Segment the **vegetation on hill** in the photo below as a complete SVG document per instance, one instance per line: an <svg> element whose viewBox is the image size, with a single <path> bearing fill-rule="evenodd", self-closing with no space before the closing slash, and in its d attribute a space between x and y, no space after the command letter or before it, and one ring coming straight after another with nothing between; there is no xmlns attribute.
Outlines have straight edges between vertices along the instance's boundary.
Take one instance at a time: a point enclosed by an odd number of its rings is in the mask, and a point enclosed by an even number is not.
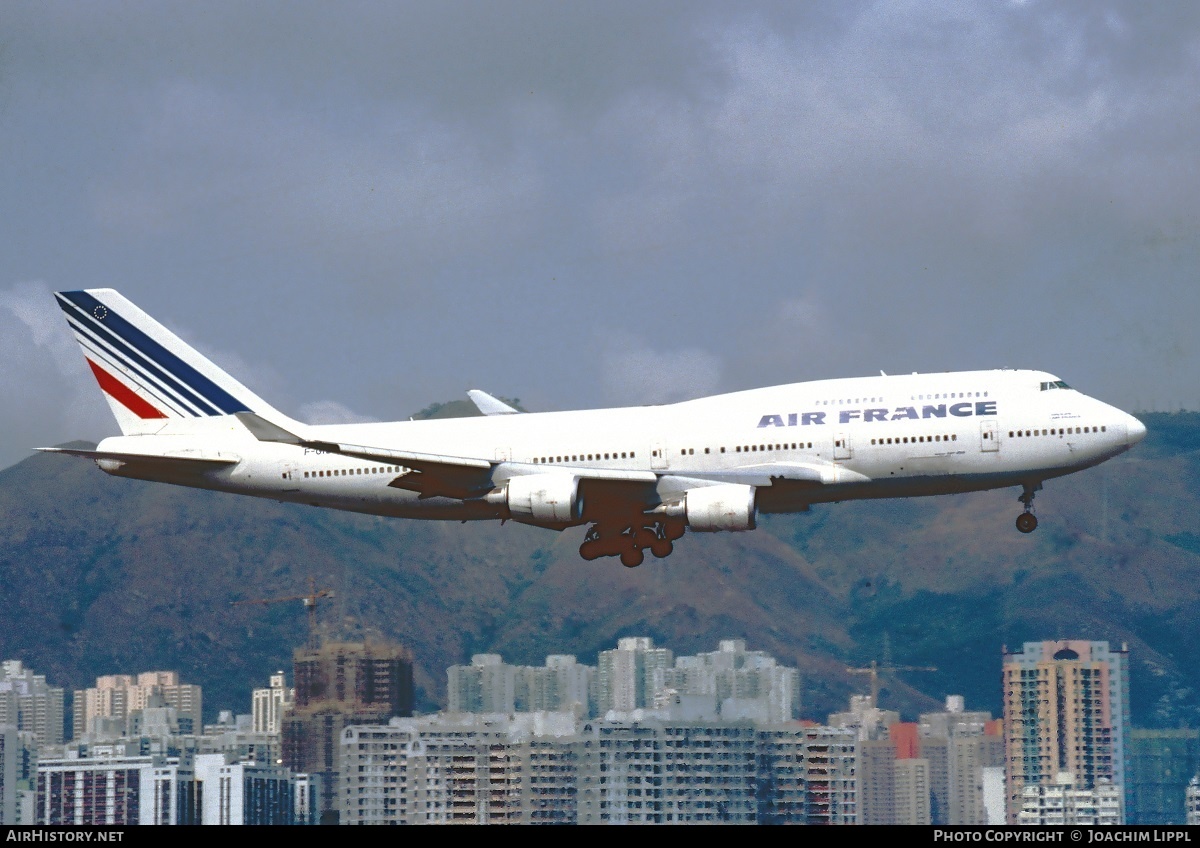
<svg viewBox="0 0 1200 848"><path fill-rule="evenodd" d="M1200 508L1200 414L1146 414L1149 437L1129 454L1095 469L1050 482L1036 500L1041 527L1028 537L1014 530L1017 489L962 496L826 505L796 516L765 516L752 534L688 534L670 558L627 571L611 560L584 562L576 554L583 530L555 533L513 524L427 523L369 517L109 477L84 460L40 454L0 472L0 570L6 587L0 658L17 658L67 690L91 686L97 675L169 668L204 687L206 711L249 712L250 692L278 669L290 669L292 650L308 638L303 603L233 604L240 600L304 594L311 578L335 595L318 603L318 621L330 636L396 640L413 650L422 712L444 706L447 667L481 652L498 653L512 663L542 665L548 653L569 653L590 664L622 636L647 635L680 655L715 650L720 638L739 638L803 672L803 714L818 721L870 686L867 677L847 670L871 665L929 667L937 671L880 672L881 704L911 718L961 693L970 707L1000 713L1000 651L1049 638L1095 639L1130 647L1134 723L1156 727L1200 726Z"/></svg>

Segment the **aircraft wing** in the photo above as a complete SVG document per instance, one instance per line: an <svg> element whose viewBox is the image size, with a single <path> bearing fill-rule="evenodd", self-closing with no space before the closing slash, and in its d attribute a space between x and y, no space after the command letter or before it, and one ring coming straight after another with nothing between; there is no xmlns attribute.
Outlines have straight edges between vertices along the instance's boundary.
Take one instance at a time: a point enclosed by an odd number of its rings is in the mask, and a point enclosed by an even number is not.
<svg viewBox="0 0 1200 848"><path fill-rule="evenodd" d="M482 459L428 454L344 444L308 442L305 447L368 460L400 465L413 471L395 478L389 485L417 492L423 497L443 496L464 499L481 497L510 478L530 474L561 473L573 475L587 488L594 503L602 501L635 503L649 509L662 500L693 486L703 486L715 483L735 483L759 487L767 487L783 483L806 484L815 487L836 483L867 482L870 478L846 468L830 463L806 463L784 462L754 465L725 470L690 474L685 477L649 471L562 466L549 469L545 466L513 462L490 462Z"/></svg>
<svg viewBox="0 0 1200 848"><path fill-rule="evenodd" d="M665 472L562 466L548 467L535 464L416 452L369 446L304 439L252 413L239 413L238 417L256 437L263 441L283 442L319 451L401 466L407 470L388 485L416 492L422 497L445 497L468 499L482 497L509 478L530 474L563 473L578 477L592 494L606 500L639 502L651 508L664 495L714 483L736 483L754 486L770 486L785 482L822 486L836 483L867 482L870 478L839 465L825 462L780 462L749 465L719 471L693 472L684 477Z"/></svg>
<svg viewBox="0 0 1200 848"><path fill-rule="evenodd" d="M523 475L551 473L545 466L505 461L490 461L476 458L429 454L356 445L306 441L304 447L373 461L399 465L410 470L390 482L390 486L418 492L423 497L443 496L464 499L481 497L510 478ZM566 467L552 468L552 473L571 474L593 486L598 483L653 485L658 478L654 473L628 470Z"/></svg>
<svg viewBox="0 0 1200 848"><path fill-rule="evenodd" d="M418 492L421 497L448 497L462 499L480 497L494 488L492 470L496 463L473 458L421 453L348 444L313 441L305 441L304 446L308 448L373 461L399 465L408 470L390 482L390 486Z"/></svg>

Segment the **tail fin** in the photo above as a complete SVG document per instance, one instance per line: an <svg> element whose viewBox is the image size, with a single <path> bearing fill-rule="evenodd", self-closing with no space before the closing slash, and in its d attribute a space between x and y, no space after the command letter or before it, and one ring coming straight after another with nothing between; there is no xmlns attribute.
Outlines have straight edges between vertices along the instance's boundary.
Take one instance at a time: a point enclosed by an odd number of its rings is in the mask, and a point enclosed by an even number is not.
<svg viewBox="0 0 1200 848"><path fill-rule="evenodd" d="M95 289L56 293L56 297L111 408L124 435L136 435L158 432L173 419L202 419L251 411L269 417L282 417L263 400L113 289Z"/></svg>

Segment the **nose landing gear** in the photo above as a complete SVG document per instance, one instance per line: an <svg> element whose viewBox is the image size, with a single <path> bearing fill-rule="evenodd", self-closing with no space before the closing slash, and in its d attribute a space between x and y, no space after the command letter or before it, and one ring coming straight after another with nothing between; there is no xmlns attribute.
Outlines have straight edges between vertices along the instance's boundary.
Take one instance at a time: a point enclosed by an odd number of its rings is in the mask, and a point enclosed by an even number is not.
<svg viewBox="0 0 1200 848"><path fill-rule="evenodd" d="M1038 520L1031 510L1036 491L1042 489L1041 482L1034 484L1025 484L1023 492L1018 498L1024 505L1025 511L1016 518L1016 527L1022 533L1027 534L1033 532L1038 524Z"/></svg>

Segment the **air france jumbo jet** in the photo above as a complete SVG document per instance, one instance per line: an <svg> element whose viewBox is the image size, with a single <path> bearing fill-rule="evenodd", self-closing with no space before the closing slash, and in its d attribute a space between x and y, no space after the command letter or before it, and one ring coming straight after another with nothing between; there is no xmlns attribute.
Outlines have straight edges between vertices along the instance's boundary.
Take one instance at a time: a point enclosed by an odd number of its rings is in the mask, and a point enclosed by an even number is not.
<svg viewBox="0 0 1200 848"><path fill-rule="evenodd" d="M1052 374L1027 370L992 370L835 379L754 389L660 406L538 413L523 413L479 390L469 392L483 416L462 419L328 425L306 425L280 413L113 289L60 292L55 295L123 432L90 450L42 448L92 459L108 474L379 515L440 520L508 520L556 530L587 525L581 557L617 556L627 568L642 564L645 550L665 558L685 532L754 530L758 513L805 512L814 503L948 494L1020 486L1023 509L1015 521L1022 534L1036 529L1033 500L1043 481L1089 468L1120 454L1144 438L1145 428L1135 417L1072 389Z"/></svg>

